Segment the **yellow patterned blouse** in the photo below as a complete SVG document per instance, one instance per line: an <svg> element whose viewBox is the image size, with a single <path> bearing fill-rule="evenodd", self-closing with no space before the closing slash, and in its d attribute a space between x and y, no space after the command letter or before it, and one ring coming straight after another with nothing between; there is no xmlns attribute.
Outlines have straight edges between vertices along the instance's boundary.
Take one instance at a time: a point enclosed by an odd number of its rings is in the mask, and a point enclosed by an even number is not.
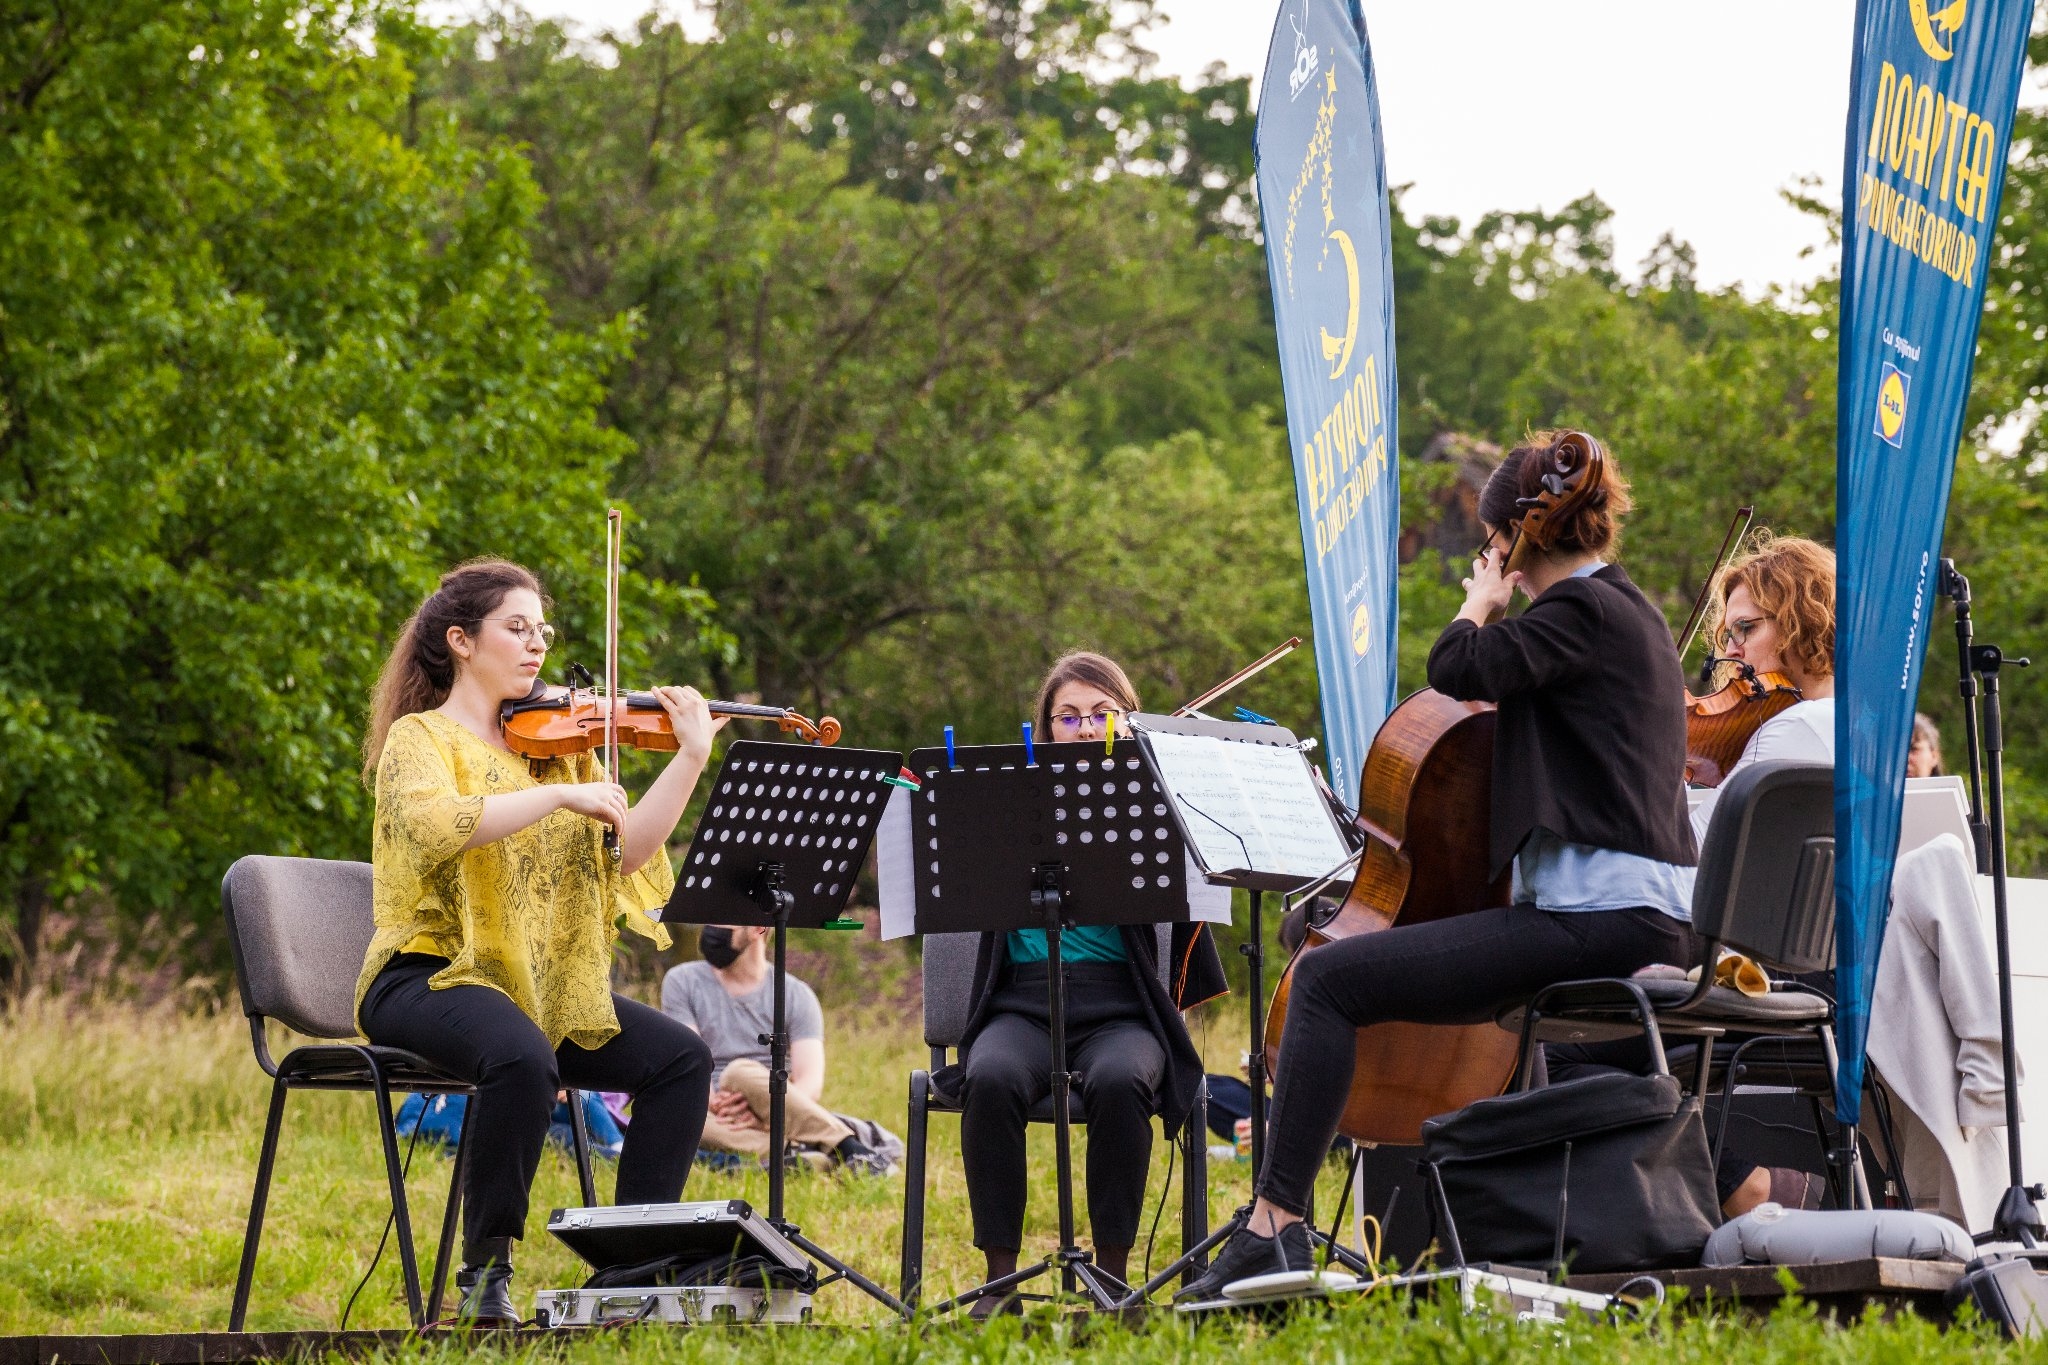
<svg viewBox="0 0 2048 1365"><path fill-rule="evenodd" d="M567 1040L594 1050L620 1031L609 990L610 946L623 925L667 948L668 931L647 914L664 904L675 880L666 854L658 854L632 876L620 877L602 846L602 825L582 815L560 810L504 838L464 850L486 796L521 791L539 784L595 780L601 772L593 754L542 761L530 772L526 761L485 743L454 719L432 711L406 715L392 724L376 771L373 862L375 932L356 987L357 1009L371 982L395 954L406 951L444 955L451 964L430 979L433 989L480 984L501 990L538 1024L553 1046Z"/></svg>

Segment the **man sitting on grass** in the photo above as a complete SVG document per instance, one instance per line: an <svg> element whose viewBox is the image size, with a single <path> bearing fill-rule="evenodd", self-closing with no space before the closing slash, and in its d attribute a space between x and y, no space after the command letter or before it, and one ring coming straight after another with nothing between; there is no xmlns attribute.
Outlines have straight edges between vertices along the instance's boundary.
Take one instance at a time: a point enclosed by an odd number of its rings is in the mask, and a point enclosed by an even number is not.
<svg viewBox="0 0 2048 1365"><path fill-rule="evenodd" d="M773 982L765 945L767 927L711 926L700 930L700 960L679 965L666 973L660 1003L665 1013L699 1033L712 1052L712 1096L700 1146L764 1159L769 1155L769 1047L765 1041L773 1022ZM861 1174L888 1174L891 1164L820 1103L826 1068L821 1008L814 990L794 976L787 977L786 1023L791 1037L789 1082L785 1097L785 1142L816 1155L818 1163Z"/></svg>

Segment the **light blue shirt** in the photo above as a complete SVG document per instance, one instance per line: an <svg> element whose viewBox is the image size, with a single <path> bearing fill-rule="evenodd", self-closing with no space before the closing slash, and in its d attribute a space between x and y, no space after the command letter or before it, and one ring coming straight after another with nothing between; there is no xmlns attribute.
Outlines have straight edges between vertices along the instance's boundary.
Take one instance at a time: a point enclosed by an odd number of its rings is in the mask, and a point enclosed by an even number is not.
<svg viewBox="0 0 2048 1365"><path fill-rule="evenodd" d="M1512 902L1557 912L1586 912L1649 907L1684 922L1691 922L1690 904L1696 869L1628 853L1567 842L1546 828L1535 829L1513 860ZM1606 565L1597 559L1571 576L1587 577Z"/></svg>

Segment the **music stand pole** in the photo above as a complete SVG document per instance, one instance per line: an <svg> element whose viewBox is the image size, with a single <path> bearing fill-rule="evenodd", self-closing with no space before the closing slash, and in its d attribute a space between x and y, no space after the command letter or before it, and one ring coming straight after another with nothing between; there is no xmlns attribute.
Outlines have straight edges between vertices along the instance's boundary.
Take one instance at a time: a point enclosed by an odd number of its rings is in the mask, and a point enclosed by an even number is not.
<svg viewBox="0 0 2048 1365"><path fill-rule="evenodd" d="M2023 1180L2019 1106L2013 1060L2016 1048L2007 891L2007 874L2002 765L2003 735L1998 673L2003 665L2027 666L2027 659L2005 657L1997 645L1972 645L1969 656L1970 669L1981 677L1983 694L1983 748L1986 770L1986 792L1990 829L1990 856L2000 1000L2001 1039L2010 1183L1999 1202L1991 1228L1995 1236L2031 1247L2038 1245L2045 1229L2035 1201L2047 1197L2039 1186L2028 1187Z"/></svg>
<svg viewBox="0 0 2048 1365"><path fill-rule="evenodd" d="M1958 645L1959 693L1963 702L1970 806L1969 822L1977 871L1982 875L1992 875L1990 833L1983 796L1980 731L1978 674L1973 666L1973 632L1971 587L1967 578L1958 571L1952 558L1940 560L1940 590L1951 599L1955 612L1954 628Z"/></svg>
<svg viewBox="0 0 2048 1365"><path fill-rule="evenodd" d="M1248 959L1248 982L1250 1035L1246 1073L1250 1082L1249 1108L1251 1163L1255 1179L1262 1169L1266 1138L1266 1069L1264 1038L1266 1023L1263 995L1264 962L1262 916L1263 891L1255 888L1249 890L1248 942L1240 946L1240 952Z"/></svg>
<svg viewBox="0 0 2048 1365"><path fill-rule="evenodd" d="M769 1123L769 1202L767 1221L806 1254L834 1272L821 1285L835 1278L844 1279L907 1320L912 1312L897 1297L807 1237L785 1215L786 1154L784 1148L790 1043L786 1014L786 935L795 897L784 888L785 874L780 862L761 863L756 882L756 895L764 911L773 915L771 1034L765 1040L770 1048Z"/></svg>
<svg viewBox="0 0 2048 1365"><path fill-rule="evenodd" d="M901 1300L807 1237L787 1218L785 1153L790 1044L787 1014L787 932L799 909L803 882L820 877L801 906L806 927L854 927L839 918L856 858L865 858L876 817L864 797L900 766L900 755L875 751L837 751L822 755L788 746L742 740L731 745L663 918L695 923L758 923L747 915L753 911L772 928L771 1032L756 1037L769 1048L769 1193L766 1220L811 1259L830 1269L817 1287L843 1279L907 1320L912 1314ZM743 850L758 846L765 832L769 845L750 858ZM809 831L820 823L838 832L823 836Z"/></svg>

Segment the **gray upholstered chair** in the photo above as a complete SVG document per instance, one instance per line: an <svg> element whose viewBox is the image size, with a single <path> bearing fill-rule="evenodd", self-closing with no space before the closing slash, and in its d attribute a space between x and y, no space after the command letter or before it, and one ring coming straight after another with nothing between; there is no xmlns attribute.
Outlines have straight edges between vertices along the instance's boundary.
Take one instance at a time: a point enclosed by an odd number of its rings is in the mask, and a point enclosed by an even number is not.
<svg viewBox="0 0 2048 1365"><path fill-rule="evenodd" d="M1828 765L1776 760L1751 764L1724 783L1701 849L1691 909L1693 925L1702 942L1700 980L1641 978L1571 981L1549 987L1499 1015L1500 1024L1521 1034L1523 1084L1529 1085L1536 1042L1600 1042L1642 1034L1658 1069L1665 1069L1665 1037L1693 1041L1694 1094L1707 1096L1718 1042L1729 1035L1760 1035L1775 1040L1798 1039L1818 1048L1822 1066L1809 1069L1831 1098L1836 1056L1832 999L1797 983L1780 983L1766 995L1754 998L1714 984L1714 966L1724 945L1782 973L1810 975L1834 964L1834 843L1833 768ZM1724 1110L1744 1069L1741 1050L1724 1070ZM1838 1202L1870 1203L1858 1177L1836 1191Z"/></svg>
<svg viewBox="0 0 2048 1365"><path fill-rule="evenodd" d="M960 1109L932 1089L931 1074L945 1066L966 1030L980 935L971 933L929 934L923 938L923 1013L925 1041L930 1050L930 1067L913 1071L910 1078L905 1168L905 1203L901 1249L901 1300L914 1309L921 1291L925 1213L928 1118L931 1113L959 1113ZM1181 1138L1183 1174L1183 1245L1193 1246L1208 1235L1207 1157L1204 1088ZM1170 994L1172 926L1157 925L1159 973ZM1029 1122L1052 1123L1053 1107L1049 1096L1031 1110ZM1077 1088L1070 1098L1070 1119L1076 1126L1085 1122Z"/></svg>
<svg viewBox="0 0 2048 1365"><path fill-rule="evenodd" d="M473 1094L475 1088L404 1050L351 1042L306 1044L273 1061L264 1027L271 1018L312 1039L348 1039L356 1035L353 992L373 933L371 867L366 863L249 855L235 862L223 880L223 905L241 1002L250 1023L255 1058L273 1083L229 1325L231 1332L243 1329L287 1093L294 1089L374 1093L408 1309L415 1326L438 1318L456 1231L462 1175L469 1156L471 1124L463 1127L444 1213L431 1292L423 1303L391 1098L391 1092ZM585 1202L596 1203L586 1135L579 1121L573 1128ZM571 1113L580 1121L581 1107L572 1094Z"/></svg>

